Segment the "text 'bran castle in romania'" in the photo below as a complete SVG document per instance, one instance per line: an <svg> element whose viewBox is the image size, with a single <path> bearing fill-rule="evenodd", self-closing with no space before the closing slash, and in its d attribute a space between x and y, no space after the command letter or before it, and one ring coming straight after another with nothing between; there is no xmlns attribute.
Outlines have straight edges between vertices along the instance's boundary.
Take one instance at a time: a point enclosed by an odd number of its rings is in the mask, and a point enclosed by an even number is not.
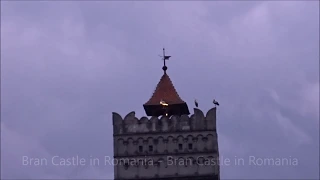
<svg viewBox="0 0 320 180"><path fill-rule="evenodd" d="M215 180L220 180L220 170L218 161L219 157L218 142L216 124L216 107L209 110L205 115L200 109L194 108L194 114L190 115L187 104L180 98L173 85L167 73L167 68L164 61L171 57L163 55L164 64L163 69L164 73L159 82L150 100L143 105L147 116L151 116L151 118L144 117L140 118L135 117L135 112L131 112L123 118L117 113L113 113L114 158L117 162L114 168L114 180L134 179L185 180L202 180L206 179Z"/></svg>

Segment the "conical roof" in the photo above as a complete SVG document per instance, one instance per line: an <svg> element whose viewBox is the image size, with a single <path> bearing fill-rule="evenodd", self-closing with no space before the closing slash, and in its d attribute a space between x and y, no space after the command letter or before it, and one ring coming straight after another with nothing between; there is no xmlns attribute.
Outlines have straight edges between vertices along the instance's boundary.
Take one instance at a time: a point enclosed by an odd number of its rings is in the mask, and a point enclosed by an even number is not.
<svg viewBox="0 0 320 180"><path fill-rule="evenodd" d="M168 76L165 71L164 73L156 87L156 88L151 98L143 105L147 115L150 116L158 116L167 115L165 116L177 115L190 114L188 108L187 104L181 99L176 90L169 76ZM169 105L165 107L164 106L160 104L160 101L163 101Z"/></svg>
<svg viewBox="0 0 320 180"><path fill-rule="evenodd" d="M160 101L162 100L169 104L178 104L185 103L180 97L177 92L170 78L167 74L168 73L164 73L156 87L156 88L151 98L144 104L147 105L159 105Z"/></svg>

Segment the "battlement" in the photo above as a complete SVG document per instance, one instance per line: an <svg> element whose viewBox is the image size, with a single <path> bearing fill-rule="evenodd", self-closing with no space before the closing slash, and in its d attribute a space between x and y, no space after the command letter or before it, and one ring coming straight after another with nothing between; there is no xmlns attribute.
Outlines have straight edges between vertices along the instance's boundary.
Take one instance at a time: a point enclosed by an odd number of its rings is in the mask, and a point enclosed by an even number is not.
<svg viewBox="0 0 320 180"><path fill-rule="evenodd" d="M204 130L216 131L216 106L208 111L205 116L201 109L194 108L194 114L190 115L191 116L186 115L178 116L174 115L170 117L164 116L160 117L160 119L157 117L151 117L150 119L147 117L143 117L139 119L135 116L135 111L129 113L123 118L117 113L113 112L113 131L114 135L126 135L136 133L134 134L147 133L163 133L168 132L168 133L188 131L206 131Z"/></svg>

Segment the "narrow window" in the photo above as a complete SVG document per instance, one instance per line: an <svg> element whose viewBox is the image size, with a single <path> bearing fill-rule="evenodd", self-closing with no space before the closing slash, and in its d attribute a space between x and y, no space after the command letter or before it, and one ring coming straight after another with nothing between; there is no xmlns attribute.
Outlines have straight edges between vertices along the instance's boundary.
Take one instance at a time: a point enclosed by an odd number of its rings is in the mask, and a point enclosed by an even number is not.
<svg viewBox="0 0 320 180"><path fill-rule="evenodd" d="M126 162L124 165L125 170L127 170L129 166L128 162L127 164Z"/></svg>
<svg viewBox="0 0 320 180"><path fill-rule="evenodd" d="M152 152L153 150L153 146L150 145L149 147L149 151Z"/></svg>
<svg viewBox="0 0 320 180"><path fill-rule="evenodd" d="M182 144L179 144L179 150L182 150Z"/></svg>
<svg viewBox="0 0 320 180"><path fill-rule="evenodd" d="M139 146L139 152L143 152L143 147L141 146Z"/></svg>
<svg viewBox="0 0 320 180"><path fill-rule="evenodd" d="M193 148L192 144L190 142L188 145L189 150L192 150Z"/></svg>

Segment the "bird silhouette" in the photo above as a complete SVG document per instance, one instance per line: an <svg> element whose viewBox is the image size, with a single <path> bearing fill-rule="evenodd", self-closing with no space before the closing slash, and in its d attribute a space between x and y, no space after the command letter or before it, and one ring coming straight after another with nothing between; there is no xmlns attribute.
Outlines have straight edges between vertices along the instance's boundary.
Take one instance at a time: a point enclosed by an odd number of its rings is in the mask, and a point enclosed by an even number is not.
<svg viewBox="0 0 320 180"><path fill-rule="evenodd" d="M219 104L214 98L213 103L215 106L219 106Z"/></svg>
<svg viewBox="0 0 320 180"><path fill-rule="evenodd" d="M198 108L198 103L196 99L195 100L194 102L196 107Z"/></svg>

